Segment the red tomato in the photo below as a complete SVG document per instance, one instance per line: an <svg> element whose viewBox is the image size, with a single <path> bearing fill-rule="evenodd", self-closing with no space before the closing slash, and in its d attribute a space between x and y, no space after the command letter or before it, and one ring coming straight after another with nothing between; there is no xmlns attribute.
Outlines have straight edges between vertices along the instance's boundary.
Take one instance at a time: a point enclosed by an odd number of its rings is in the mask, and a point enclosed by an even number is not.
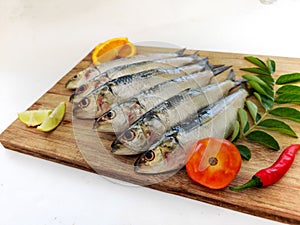
<svg viewBox="0 0 300 225"><path fill-rule="evenodd" d="M186 169L189 177L196 182L202 185L212 189L220 189L225 187L231 183L231 182L236 176L240 169L242 161L240 153L236 146L229 141L224 139L211 138L207 138L198 141L191 149L191 153L186 165Z"/></svg>

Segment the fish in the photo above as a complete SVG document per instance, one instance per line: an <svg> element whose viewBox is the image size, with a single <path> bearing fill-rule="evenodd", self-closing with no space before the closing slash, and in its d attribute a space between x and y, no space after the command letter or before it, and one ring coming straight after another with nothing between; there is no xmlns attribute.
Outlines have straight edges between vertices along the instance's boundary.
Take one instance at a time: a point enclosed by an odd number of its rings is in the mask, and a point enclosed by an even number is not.
<svg viewBox="0 0 300 225"><path fill-rule="evenodd" d="M175 57L182 56L185 50L186 49L181 49L175 52L165 53L160 53L140 54L126 58L122 58L115 60L103 63L97 66L90 66L76 74L66 82L65 87L68 89L74 89L78 88L80 83L82 84L82 79L84 80L88 80L108 70L118 66L127 65L139 62L155 60Z"/></svg>
<svg viewBox="0 0 300 225"><path fill-rule="evenodd" d="M115 67L103 73L102 73L87 81L84 79L79 83L83 82L74 92L70 97L70 102L77 102L90 93L96 88L105 83L113 79L124 76L152 69L161 68L170 68L181 67L187 65L195 64L204 65L208 63L208 58L200 58L196 53L191 55L187 55L179 57L169 58L150 61L146 61L125 65ZM217 66L212 66L210 67L214 68Z"/></svg>
<svg viewBox="0 0 300 225"><path fill-rule="evenodd" d="M147 89L157 84L173 78L179 77L191 73L198 72L203 70L210 69L206 66L195 64L191 65L178 68L173 68L165 69L161 68L144 71L131 75L120 77L112 80L102 85L97 88L92 92L77 103L73 104L73 114L76 118L83 119L93 119L97 118L110 109L114 103L119 103L143 90Z"/></svg>
<svg viewBox="0 0 300 225"><path fill-rule="evenodd" d="M200 72L194 73L163 82L141 92L119 104L114 105L111 109L95 120L93 128L100 132L112 133L119 134L141 116L152 108L171 97L188 88L195 89L201 87L207 86L211 81L213 77L219 74L228 69L228 67L223 67L222 69L212 70L213 71L207 70ZM232 69L227 76L227 80L235 80L235 75Z"/></svg>
<svg viewBox="0 0 300 225"><path fill-rule="evenodd" d="M188 120L183 123L176 126L171 129L164 134L161 139L152 146L135 161L135 170L137 173L148 174L153 174L164 173L181 169L184 166L189 154L188 150L197 140L208 137L226 138L232 131L237 117L237 110L243 106L248 93L243 89L240 90L201 111L193 118Z"/></svg>
<svg viewBox="0 0 300 225"><path fill-rule="evenodd" d="M222 99L214 104L202 110L194 117L185 121L184 122L173 127L169 130L155 143L145 152L138 157L134 164L134 169L136 173L143 174L158 174L175 172L184 167L191 153L190 150L197 140L209 137L222 138L226 138L232 133L237 116L238 108L243 108L248 93L245 89L241 88L239 90Z"/></svg>
<svg viewBox="0 0 300 225"><path fill-rule="evenodd" d="M173 126L196 114L201 109L217 101L227 95L230 90L235 86L235 81L227 80L223 82L209 85L205 87L196 89L187 89L172 97L156 106L144 114L125 130L120 134L116 138L111 145L111 153L119 155L135 155L144 152L168 130Z"/></svg>

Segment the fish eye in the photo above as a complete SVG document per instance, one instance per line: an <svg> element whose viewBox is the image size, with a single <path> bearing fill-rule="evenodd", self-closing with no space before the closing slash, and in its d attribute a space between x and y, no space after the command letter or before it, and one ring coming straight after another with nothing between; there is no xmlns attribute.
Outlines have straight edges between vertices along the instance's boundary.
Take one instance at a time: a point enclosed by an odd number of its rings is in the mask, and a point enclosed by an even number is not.
<svg viewBox="0 0 300 225"><path fill-rule="evenodd" d="M79 105L80 108L86 108L89 104L90 102L88 98L85 98L81 100L78 105Z"/></svg>
<svg viewBox="0 0 300 225"><path fill-rule="evenodd" d="M110 110L106 115L107 118L110 119L114 119L116 115L116 112L114 110Z"/></svg>
<svg viewBox="0 0 300 225"><path fill-rule="evenodd" d="M125 132L124 137L127 141L130 141L134 139L135 137L136 136L134 131L130 130L129 130Z"/></svg>
<svg viewBox="0 0 300 225"><path fill-rule="evenodd" d="M77 79L78 78L78 74L77 74L72 77L75 79Z"/></svg>
<svg viewBox="0 0 300 225"><path fill-rule="evenodd" d="M87 89L87 85L82 85L76 90L77 94L81 94L82 93Z"/></svg>
<svg viewBox="0 0 300 225"><path fill-rule="evenodd" d="M147 151L144 156L146 157L144 158L148 161L152 161L155 157L155 153L151 150L149 151Z"/></svg>

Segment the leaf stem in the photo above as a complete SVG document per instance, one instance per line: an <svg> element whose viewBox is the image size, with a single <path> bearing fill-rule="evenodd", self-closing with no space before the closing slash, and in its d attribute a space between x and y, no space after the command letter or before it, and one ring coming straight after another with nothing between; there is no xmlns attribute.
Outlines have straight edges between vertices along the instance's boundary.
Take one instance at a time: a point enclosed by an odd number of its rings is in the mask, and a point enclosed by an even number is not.
<svg viewBox="0 0 300 225"><path fill-rule="evenodd" d="M269 114L269 110L265 110L265 112L258 121L252 121L254 122L252 126L249 126L251 127L247 130L249 131L247 131L240 136L243 138L245 137L255 129L258 129L258 124L266 118Z"/></svg>
<svg viewBox="0 0 300 225"><path fill-rule="evenodd" d="M243 131L241 137L244 138L249 134L255 129L259 129L258 124L262 121L268 116L270 111L274 108L274 104L268 111L266 108L264 113L258 121L254 120L253 121L253 125L249 127L249 129L244 133ZM275 86L273 83L273 89L272 87L273 95L273 99L275 99L275 95L276 91L275 90ZM274 70L273 73L270 74L273 75L275 71Z"/></svg>

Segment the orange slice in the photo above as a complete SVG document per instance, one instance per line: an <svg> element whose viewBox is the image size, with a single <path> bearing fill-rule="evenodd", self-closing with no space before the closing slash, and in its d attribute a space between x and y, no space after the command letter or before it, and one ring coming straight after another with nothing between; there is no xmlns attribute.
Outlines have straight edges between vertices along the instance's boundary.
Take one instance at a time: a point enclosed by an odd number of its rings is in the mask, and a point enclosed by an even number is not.
<svg viewBox="0 0 300 225"><path fill-rule="evenodd" d="M94 50L92 54L92 61L94 65L98 65L101 63L109 61L116 59L121 58L132 56L136 54L136 48L133 44L128 41L128 38L114 38L98 45Z"/></svg>

